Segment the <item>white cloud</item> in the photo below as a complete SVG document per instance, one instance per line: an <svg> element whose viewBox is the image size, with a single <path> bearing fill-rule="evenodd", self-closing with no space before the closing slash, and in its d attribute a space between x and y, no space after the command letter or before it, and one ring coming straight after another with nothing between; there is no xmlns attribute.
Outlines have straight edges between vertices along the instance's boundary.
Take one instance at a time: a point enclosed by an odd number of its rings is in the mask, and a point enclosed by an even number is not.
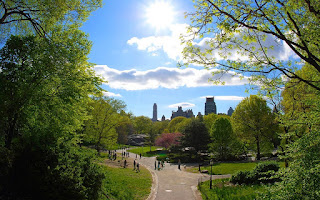
<svg viewBox="0 0 320 200"><path fill-rule="evenodd" d="M127 44L132 45L137 45L137 49L146 51L150 53L155 52L161 50L165 52L168 56L170 58L174 60L179 60L183 57L181 53L183 49L183 47L181 44L180 35L186 32L187 24L175 24L170 27L171 34L167 36L151 36L143 38L140 38L134 37L127 41ZM150 54L153 55L155 54Z"/></svg>
<svg viewBox="0 0 320 200"><path fill-rule="evenodd" d="M185 102L180 102L182 103L178 103L167 106L170 108L176 108L180 106L181 107L186 108L190 108L195 106L196 105L191 103Z"/></svg>
<svg viewBox="0 0 320 200"><path fill-rule="evenodd" d="M233 101L240 101L244 99L246 97L238 96L203 96L199 98L214 97L214 100L219 100L230 101L228 100Z"/></svg>
<svg viewBox="0 0 320 200"><path fill-rule="evenodd" d="M222 77L221 74L216 74L212 77L212 72L216 72L216 69L206 70L207 69L183 68L185 69L180 68L158 67L159 68L143 71L139 71L135 69L121 71L116 69L111 68L106 65L96 65L94 68L97 74L102 76L107 82L106 84L115 89L134 90L141 90L163 88L176 89L180 87L195 87L214 86L213 83L208 81L209 78L216 79L225 82L225 85L243 85L248 83L248 76L241 79L232 72L225 73Z"/></svg>
<svg viewBox="0 0 320 200"><path fill-rule="evenodd" d="M186 33L186 28L190 25L184 24L176 24L170 27L171 34L164 36L152 36L141 38L134 37L127 41L127 44L132 45L136 45L138 50L146 51L152 54L161 50L166 53L168 57L176 61L182 61L182 55L183 45L181 44L180 35ZM273 49L269 48L267 52L268 56L273 56L275 59L287 61L290 57L294 57L296 55L294 53L285 42L279 40L274 36L270 35L266 35L265 41L261 41L262 45L266 47L273 47ZM236 48L231 49L227 48L230 42L222 44L220 49L213 50L211 56L209 57L214 58L219 61L224 60L226 55L228 60L237 60L246 61L249 59L248 55L240 54ZM206 37L202 39L197 39L193 44L203 50L208 49L212 49L208 43L213 44L217 44L215 38ZM247 48L254 47L256 48L256 56L263 56L262 52L258 49L261 47L257 43L245 44L245 43L241 45ZM233 35L233 40L241 40L242 35L248 30L242 30L241 32Z"/></svg>
<svg viewBox="0 0 320 200"><path fill-rule="evenodd" d="M106 92L104 91L102 92L104 96L109 97L123 97L119 94L117 94L110 92Z"/></svg>

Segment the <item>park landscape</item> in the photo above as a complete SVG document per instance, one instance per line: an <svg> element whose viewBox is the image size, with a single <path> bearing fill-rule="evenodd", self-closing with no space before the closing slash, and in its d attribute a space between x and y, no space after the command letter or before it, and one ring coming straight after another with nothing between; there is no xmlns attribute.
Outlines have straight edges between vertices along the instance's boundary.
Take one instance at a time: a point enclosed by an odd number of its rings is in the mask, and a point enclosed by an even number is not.
<svg viewBox="0 0 320 200"><path fill-rule="evenodd" d="M90 50L96 48L97 42L93 43L86 29L86 22L104 7L118 5L113 1L109 4L100 0L44 0L30 1L0 0L0 199L13 200L38 199L251 199L320 199L320 193L320 150L320 55L319 35L320 17L320 4L318 0L197 0L189 2L191 9L184 12L188 24L182 33L172 34L179 39L177 53L173 55L166 42L176 45L170 37L161 36L172 27L181 27L173 22L176 16L171 9L172 2L163 0L153 1L145 6L147 22L155 31L155 36L143 38L133 37L125 43L136 50L134 59L125 56L131 53L123 50L117 62L131 62L141 56L145 62L160 55L165 56L175 63L174 67L161 67L151 70L115 69L92 62L93 57L100 52ZM162 93L158 95L173 100L183 95L179 87L193 91L216 91L210 87L219 87L226 94L232 86L234 93L246 87L247 96L238 98L231 116L221 113L200 114L189 118L180 116L169 120L153 120L133 109L132 104L146 104L144 100L132 97L137 95L136 91L147 90L144 95L156 96L153 90L159 89ZM128 137L133 135L144 135L144 140L141 146L128 145ZM185 85L177 85L171 74L181 74L189 77L175 80ZM133 98L124 98L108 90L123 92ZM106 27L118 35L125 34L114 27ZM116 58L116 51L105 52ZM120 24L124 18L110 21ZM137 53L145 50L150 57ZM246 84L233 86L232 82ZM151 30L136 28L147 32ZM279 55L279 49L285 50ZM205 85L193 85L200 82Z"/></svg>

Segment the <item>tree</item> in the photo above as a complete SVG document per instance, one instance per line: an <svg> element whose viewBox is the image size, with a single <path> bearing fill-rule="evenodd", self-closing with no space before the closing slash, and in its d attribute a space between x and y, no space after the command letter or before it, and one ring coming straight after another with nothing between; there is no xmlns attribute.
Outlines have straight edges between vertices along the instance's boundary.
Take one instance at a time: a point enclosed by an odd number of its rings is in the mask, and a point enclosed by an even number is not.
<svg viewBox="0 0 320 200"><path fill-rule="evenodd" d="M167 128L170 121L166 120L164 121L157 121L153 123L153 129L156 135L161 135Z"/></svg>
<svg viewBox="0 0 320 200"><path fill-rule="evenodd" d="M210 145L210 150L214 153L216 154L216 158L220 160L226 160L234 155L231 154L237 149L235 149L237 141L237 139L235 135L234 134L230 120L226 118L218 118L214 123L210 131L210 134L212 143Z"/></svg>
<svg viewBox="0 0 320 200"><path fill-rule="evenodd" d="M320 178L318 160L320 155L318 149L320 148L319 115L320 96L318 91L306 84L295 80L290 80L282 93L283 99L281 103L281 108L278 115L279 121L285 132L281 135L283 139L282 150L283 156L281 156L288 164L286 169L280 169L280 176L282 181L269 188L270 193L264 197L267 199L304 199L308 198L313 199L319 199L319 182ZM315 72L315 69L305 64L297 73L303 77L306 77L313 81L315 84L319 85L319 74Z"/></svg>
<svg viewBox="0 0 320 200"><path fill-rule="evenodd" d="M179 142L182 135L181 133L163 133L156 139L155 144L156 146L160 146L165 148L167 149L173 146L175 146L180 144L180 142Z"/></svg>
<svg viewBox="0 0 320 200"><path fill-rule="evenodd" d="M117 143L120 144L127 144L128 139L127 136L133 134L134 128L133 129L132 117L132 113L128 113L127 115L124 111L121 111L120 114L123 118L123 122L116 127L116 131L118 136Z"/></svg>
<svg viewBox="0 0 320 200"><path fill-rule="evenodd" d="M256 149L257 156L257 160L261 160L260 159L261 148L266 145L270 144L273 138L276 137L277 125L275 121L274 115L272 114L271 110L267 105L266 101L259 97L255 95L250 95L250 97L247 97L239 103L234 112L231 118L233 127L235 132L239 138L246 142Z"/></svg>
<svg viewBox="0 0 320 200"><path fill-rule="evenodd" d="M87 119L87 107L90 97L98 92L96 86L101 84L101 80L95 76L87 60L90 44L82 32L73 30L71 35L68 29L63 32L57 32L58 38L53 37L51 41L46 41L42 38L31 36L23 37L11 36L0 51L0 96L1 100L0 109L0 154L6 157L0 161L0 195L9 194L2 198L13 198L10 194L16 194L15 198L29 197L33 199L60 199L62 194L67 194L70 199L97 198L101 185L102 178L97 165L92 162L93 156L86 153L78 146L80 139L78 132L82 128L84 120Z"/></svg>
<svg viewBox="0 0 320 200"><path fill-rule="evenodd" d="M186 126L182 134L183 134L182 138L181 139L182 145L185 147L192 147L194 148L196 152L199 152L201 150L206 150L208 149L208 145L210 142L210 136L208 130L203 122L200 121L195 119L192 119L190 123Z"/></svg>
<svg viewBox="0 0 320 200"><path fill-rule="evenodd" d="M138 116L140 117L135 117L133 121L136 134L143 134L147 135L146 142L146 144L150 146L150 153L151 151L151 147L154 143L155 139L155 133L152 129L153 123L151 119L147 117L143 116Z"/></svg>
<svg viewBox="0 0 320 200"><path fill-rule="evenodd" d="M186 117L178 116L180 117L175 117L175 118L171 120L168 126L169 131L171 132L175 132L179 131L177 129L179 128L179 124L187 120L187 118Z"/></svg>
<svg viewBox="0 0 320 200"><path fill-rule="evenodd" d="M204 122L208 130L210 130L214 123L218 118L218 115L213 113L211 113L209 114L204 116L203 119L204 117Z"/></svg>
<svg viewBox="0 0 320 200"><path fill-rule="evenodd" d="M53 26L60 24L72 24L80 27L83 21L87 19L90 13L103 5L101 0L58 0L49 1L43 0L36 0L32 1L22 0L18 1L12 0L1 0L0 3L1 8L0 17L0 42L13 33L27 34L35 33L41 36L49 36Z"/></svg>
<svg viewBox="0 0 320 200"><path fill-rule="evenodd" d="M300 68L299 62L301 61L310 65L319 73L320 72L319 41L319 25L320 21L319 2L306 0L248 0L244 1L240 0L221 1L205 0L197 0L195 3L196 12L188 14L192 24L189 28L188 33L181 39L185 46L183 53L183 60L187 62L202 65L207 68L215 67L221 70L221 74L231 71L240 74L249 73L253 82L259 81L263 85L262 90L268 89L268 93L279 92L274 89L284 84L280 75L303 82L315 89L319 91L320 89L312 80L299 76L295 71ZM284 45L294 53L299 59L295 62L278 56L274 50L280 45ZM199 38L204 40L198 42Z"/></svg>
<svg viewBox="0 0 320 200"><path fill-rule="evenodd" d="M111 98L103 97L97 97L99 98L94 98L92 103L89 104L92 106L91 114L92 118L88 120L85 124L85 130L84 132L86 136L84 139L94 144L96 149L99 155L102 147L109 147L115 144L117 140L117 136L116 129L120 124L126 122L125 116L121 116L120 113L125 109L126 105L122 101Z"/></svg>

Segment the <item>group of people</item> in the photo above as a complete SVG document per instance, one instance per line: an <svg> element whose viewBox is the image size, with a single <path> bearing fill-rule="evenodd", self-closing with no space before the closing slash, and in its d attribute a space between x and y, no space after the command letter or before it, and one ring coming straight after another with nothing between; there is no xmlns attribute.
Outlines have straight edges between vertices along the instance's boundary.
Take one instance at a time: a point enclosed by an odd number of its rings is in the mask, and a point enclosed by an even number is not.
<svg viewBox="0 0 320 200"><path fill-rule="evenodd" d="M134 161L134 169L132 169L137 171L135 172L140 172L140 166L139 161L138 163L135 159Z"/></svg>
<svg viewBox="0 0 320 200"><path fill-rule="evenodd" d="M157 162L157 160L155 160L155 170L158 170L163 169L165 165L164 166L164 161L162 160Z"/></svg>
<svg viewBox="0 0 320 200"><path fill-rule="evenodd" d="M117 158L116 150L113 151L109 150L108 152L108 156L109 160L116 160Z"/></svg>
<svg viewBox="0 0 320 200"><path fill-rule="evenodd" d="M129 157L129 152L122 152L122 157Z"/></svg>

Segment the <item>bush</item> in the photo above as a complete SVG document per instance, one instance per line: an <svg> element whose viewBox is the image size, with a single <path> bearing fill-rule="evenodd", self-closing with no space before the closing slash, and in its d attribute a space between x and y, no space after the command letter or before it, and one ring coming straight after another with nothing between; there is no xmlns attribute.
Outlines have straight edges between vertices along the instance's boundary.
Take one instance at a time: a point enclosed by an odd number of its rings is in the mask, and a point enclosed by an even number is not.
<svg viewBox="0 0 320 200"><path fill-rule="evenodd" d="M43 145L35 143L35 138L31 137L19 142L13 151L15 155L10 158L10 165L6 167L7 171L5 174L1 174L0 191L0 198L9 199L98 199L104 174L99 166L93 162L93 152L82 149L70 141L60 140L58 144L50 143Z"/></svg>
<svg viewBox="0 0 320 200"><path fill-rule="evenodd" d="M280 180L278 178L274 176L279 169L280 168L278 163L274 162L261 162L251 171L240 171L235 174L231 176L230 182L234 183L235 184L248 184L273 183Z"/></svg>

